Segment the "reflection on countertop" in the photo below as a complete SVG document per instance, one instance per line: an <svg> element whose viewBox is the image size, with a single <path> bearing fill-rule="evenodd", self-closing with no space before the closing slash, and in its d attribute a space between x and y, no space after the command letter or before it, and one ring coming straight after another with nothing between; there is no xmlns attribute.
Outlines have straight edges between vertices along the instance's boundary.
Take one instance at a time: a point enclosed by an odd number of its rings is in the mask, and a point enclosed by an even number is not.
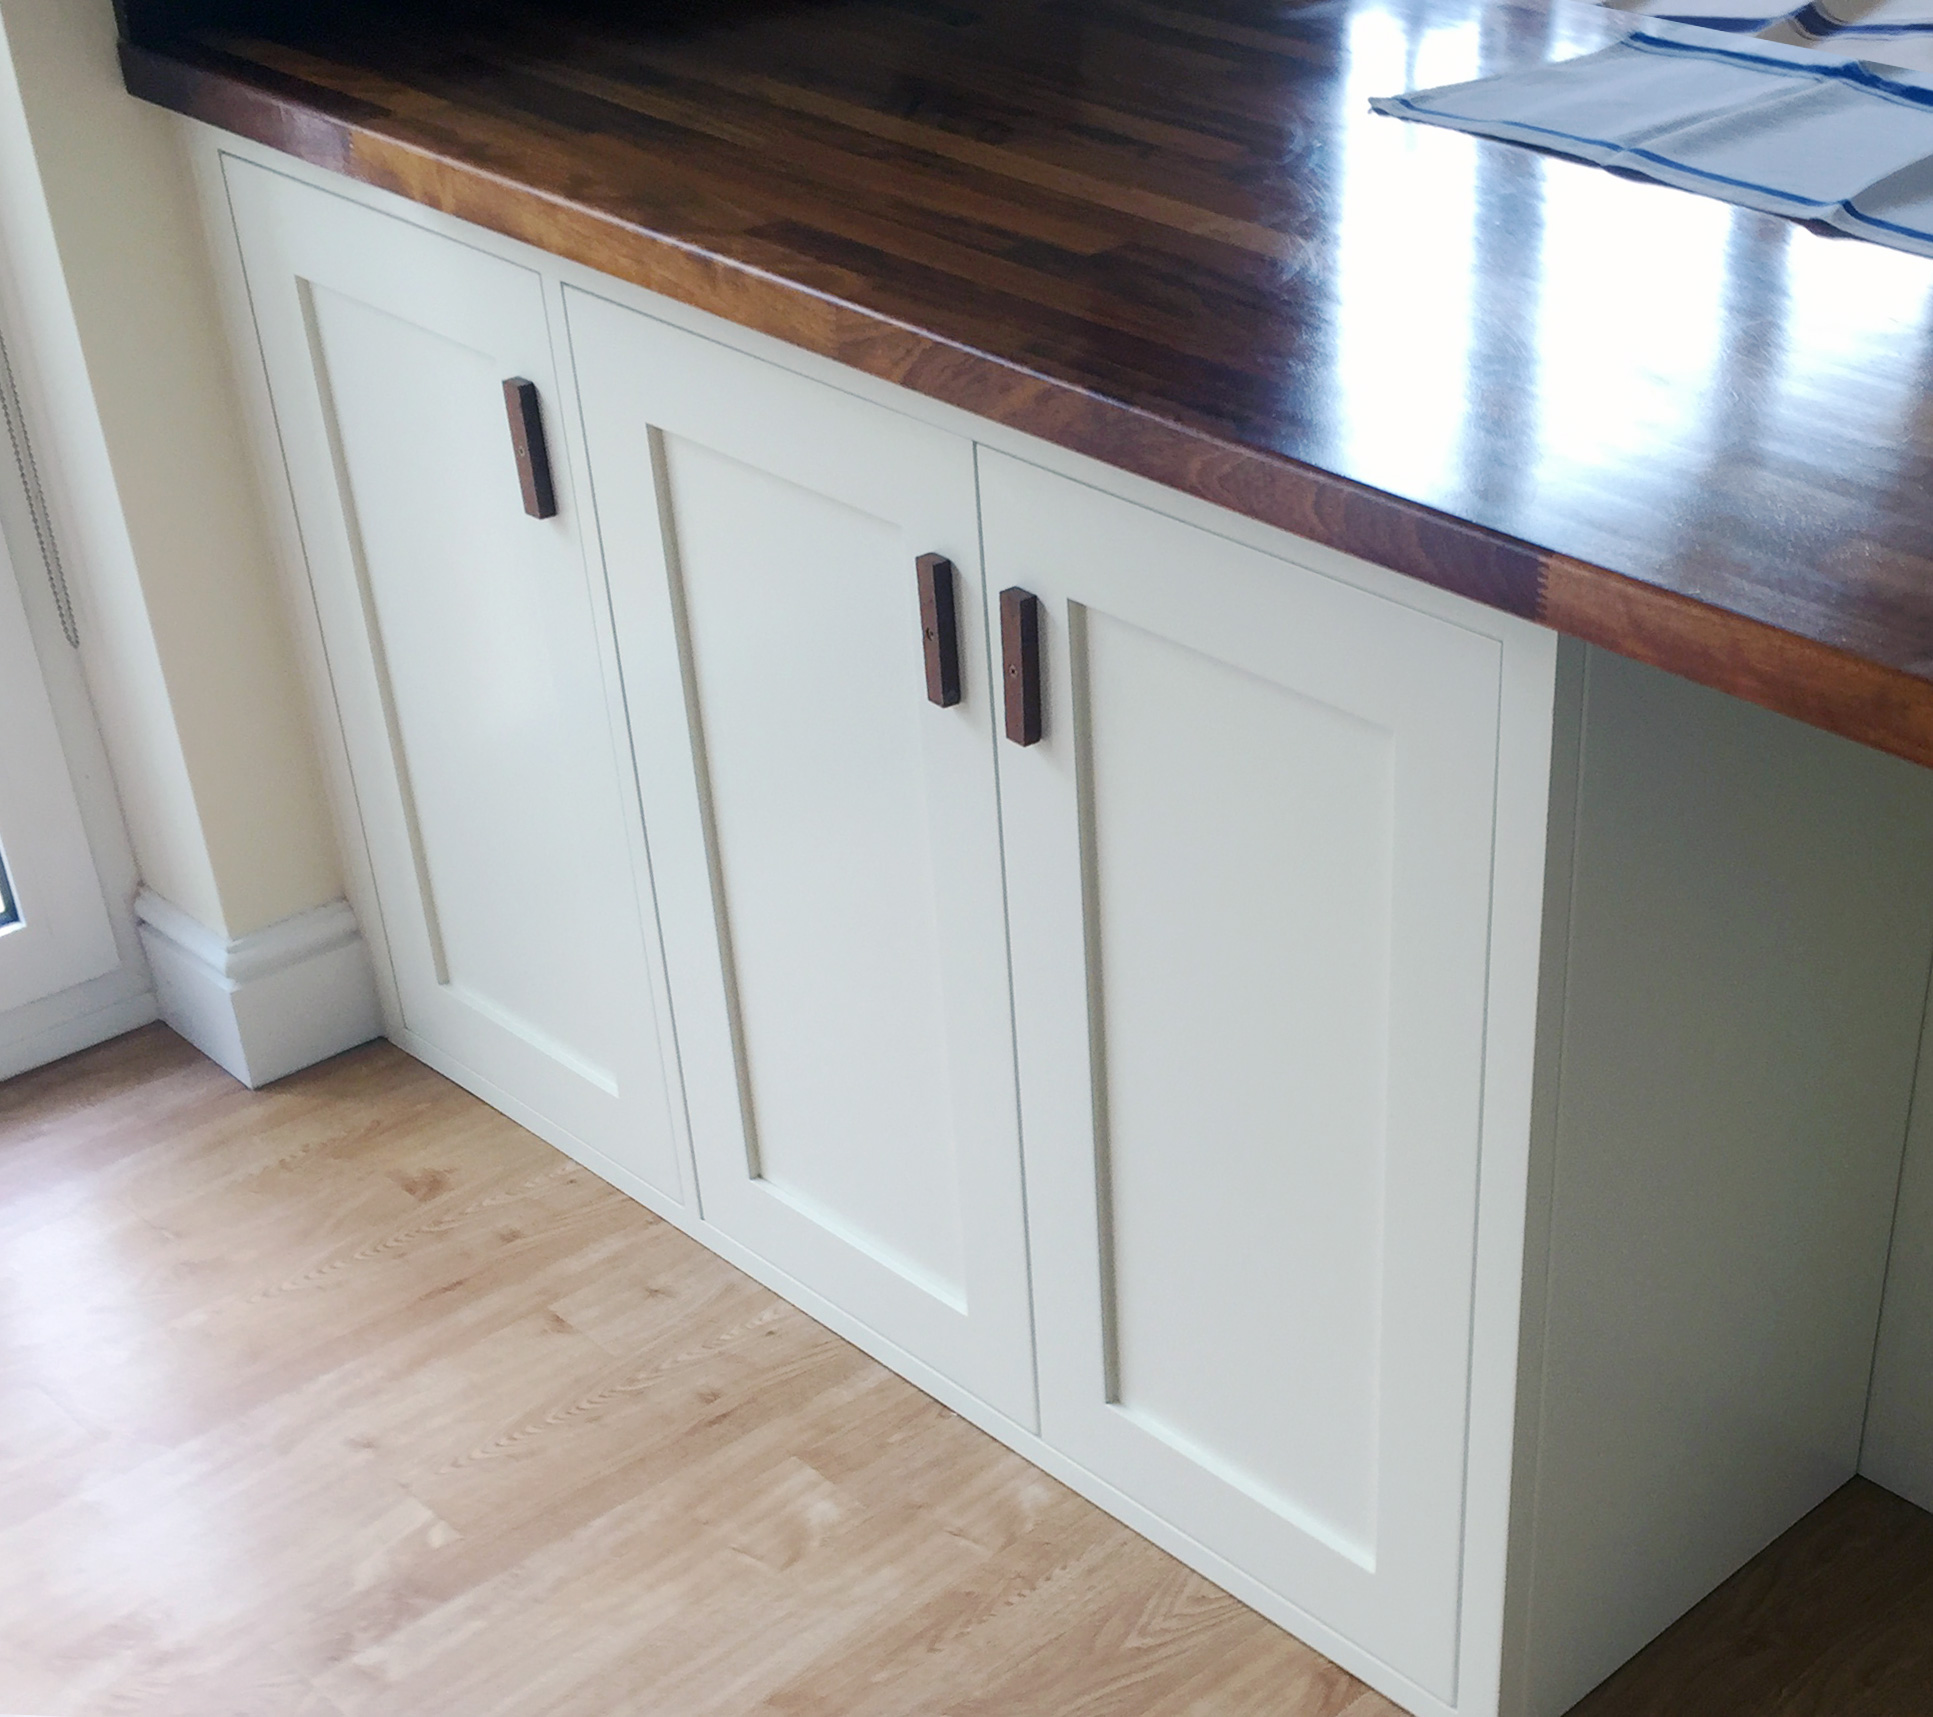
<svg viewBox="0 0 1933 1717"><path fill-rule="evenodd" d="M311 7L246 31L145 24L125 63L136 92L1198 495L1930 762L1933 758L1933 263L1515 147L1372 115L1368 98L1590 51L1630 21L1579 0L1524 5L1475 0L792 0L654 11L608 5L437 8L384 16Z"/></svg>

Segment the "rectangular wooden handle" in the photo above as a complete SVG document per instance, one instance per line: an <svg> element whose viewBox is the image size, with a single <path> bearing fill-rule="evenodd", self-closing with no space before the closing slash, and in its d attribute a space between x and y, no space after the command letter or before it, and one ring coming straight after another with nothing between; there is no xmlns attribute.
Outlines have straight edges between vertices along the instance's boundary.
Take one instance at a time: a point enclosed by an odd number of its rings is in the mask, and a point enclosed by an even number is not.
<svg viewBox="0 0 1933 1717"><path fill-rule="evenodd" d="M530 380L512 377L502 384L525 513L536 519L549 519L557 514L554 486L543 428L538 388Z"/></svg>
<svg viewBox="0 0 1933 1717"><path fill-rule="evenodd" d="M940 707L951 707L962 701L961 674L954 565L946 558L936 554L923 554L916 563L928 701Z"/></svg>
<svg viewBox="0 0 1933 1717"><path fill-rule="evenodd" d="M1040 605L1037 597L1015 586L1000 593L1000 609L1006 737L1015 744L1027 747L1039 742L1043 734Z"/></svg>

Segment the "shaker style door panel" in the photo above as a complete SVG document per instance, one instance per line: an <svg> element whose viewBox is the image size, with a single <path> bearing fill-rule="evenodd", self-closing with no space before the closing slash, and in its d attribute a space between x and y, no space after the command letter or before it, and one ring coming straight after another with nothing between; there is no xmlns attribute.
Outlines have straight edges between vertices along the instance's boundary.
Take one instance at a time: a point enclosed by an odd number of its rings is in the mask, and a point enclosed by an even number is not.
<svg viewBox="0 0 1933 1717"><path fill-rule="evenodd" d="M682 1195L650 992L634 781L623 736L608 627L582 553L561 443L563 424L540 277L521 267L245 163L228 162L229 188L405 1027L426 1044L674 1200ZM537 420L522 470L504 383L521 379ZM553 516L532 517L525 490L547 462Z"/></svg>
<svg viewBox="0 0 1933 1717"><path fill-rule="evenodd" d="M982 502L989 581L1039 598L1042 737L999 746L1040 1359L1042 1433L1054 1446L1425 1690L1454 1702L1500 657L1495 641L983 449Z"/></svg>
<svg viewBox="0 0 1933 1717"><path fill-rule="evenodd" d="M1032 1366L988 674L970 443L584 293L567 293L571 340L654 859L702 1210L707 1221L913 1356L1022 1422L1033 1420ZM923 637L919 560L945 556L958 640ZM949 648L958 701L932 701L927 647Z"/></svg>

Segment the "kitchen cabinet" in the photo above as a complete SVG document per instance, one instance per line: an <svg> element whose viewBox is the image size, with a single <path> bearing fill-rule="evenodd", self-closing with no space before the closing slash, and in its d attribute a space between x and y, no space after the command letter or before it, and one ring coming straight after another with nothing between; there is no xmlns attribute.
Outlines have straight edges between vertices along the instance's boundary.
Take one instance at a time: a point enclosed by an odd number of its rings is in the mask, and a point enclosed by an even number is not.
<svg viewBox="0 0 1933 1717"><path fill-rule="evenodd" d="M986 642L982 624L973 448L970 442L576 290L568 307L604 552L620 634L653 849L702 1209L709 1224L1020 1423L1033 1422L1033 1370ZM918 581L920 556L941 555L957 628L948 653L960 680L956 703L929 700Z"/></svg>
<svg viewBox="0 0 1933 1717"><path fill-rule="evenodd" d="M981 467L987 563L1041 602L1046 693L1042 741L1000 748L1032 1207L1045 1436L1439 1695L1453 1696L1500 711L1505 643L989 451ZM1513 645L1549 662L1548 641L1519 635Z"/></svg>
<svg viewBox="0 0 1933 1717"><path fill-rule="evenodd" d="M392 989L392 1025L408 1044L675 1201L682 1188L652 1012L634 795L607 619L584 556L542 279L532 270L247 164L233 163L227 179L277 432L355 798L346 838L365 850ZM544 519L527 513L503 385L527 382L555 511Z"/></svg>
<svg viewBox="0 0 1933 1717"><path fill-rule="evenodd" d="M1912 766L765 341L646 292L437 217L406 217L210 151L239 239L302 576L326 666L316 705L350 763L341 814L391 966L396 1037L499 1103L1423 1717L1553 1717L1856 1469L1933 938L1933 786ZM554 515L527 511L547 444Z"/></svg>

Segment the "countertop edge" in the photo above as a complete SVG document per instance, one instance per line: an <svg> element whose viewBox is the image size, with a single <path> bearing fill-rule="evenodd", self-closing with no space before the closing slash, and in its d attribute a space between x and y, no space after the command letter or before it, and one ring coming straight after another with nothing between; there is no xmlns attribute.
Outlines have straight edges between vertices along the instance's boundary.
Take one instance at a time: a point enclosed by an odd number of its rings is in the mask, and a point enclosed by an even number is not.
<svg viewBox="0 0 1933 1717"><path fill-rule="evenodd" d="M1524 542L1306 465L1237 445L762 271L394 133L382 112L341 94L266 73L238 76L191 41L149 47L122 40L119 57L127 90L141 99L603 273L1145 479L1923 765L1933 766L1933 683L1811 638Z"/></svg>
<svg viewBox="0 0 1933 1717"><path fill-rule="evenodd" d="M1920 765L1933 766L1933 686L1918 676L1749 617L1562 555L1549 555L1538 621L1555 630Z"/></svg>

